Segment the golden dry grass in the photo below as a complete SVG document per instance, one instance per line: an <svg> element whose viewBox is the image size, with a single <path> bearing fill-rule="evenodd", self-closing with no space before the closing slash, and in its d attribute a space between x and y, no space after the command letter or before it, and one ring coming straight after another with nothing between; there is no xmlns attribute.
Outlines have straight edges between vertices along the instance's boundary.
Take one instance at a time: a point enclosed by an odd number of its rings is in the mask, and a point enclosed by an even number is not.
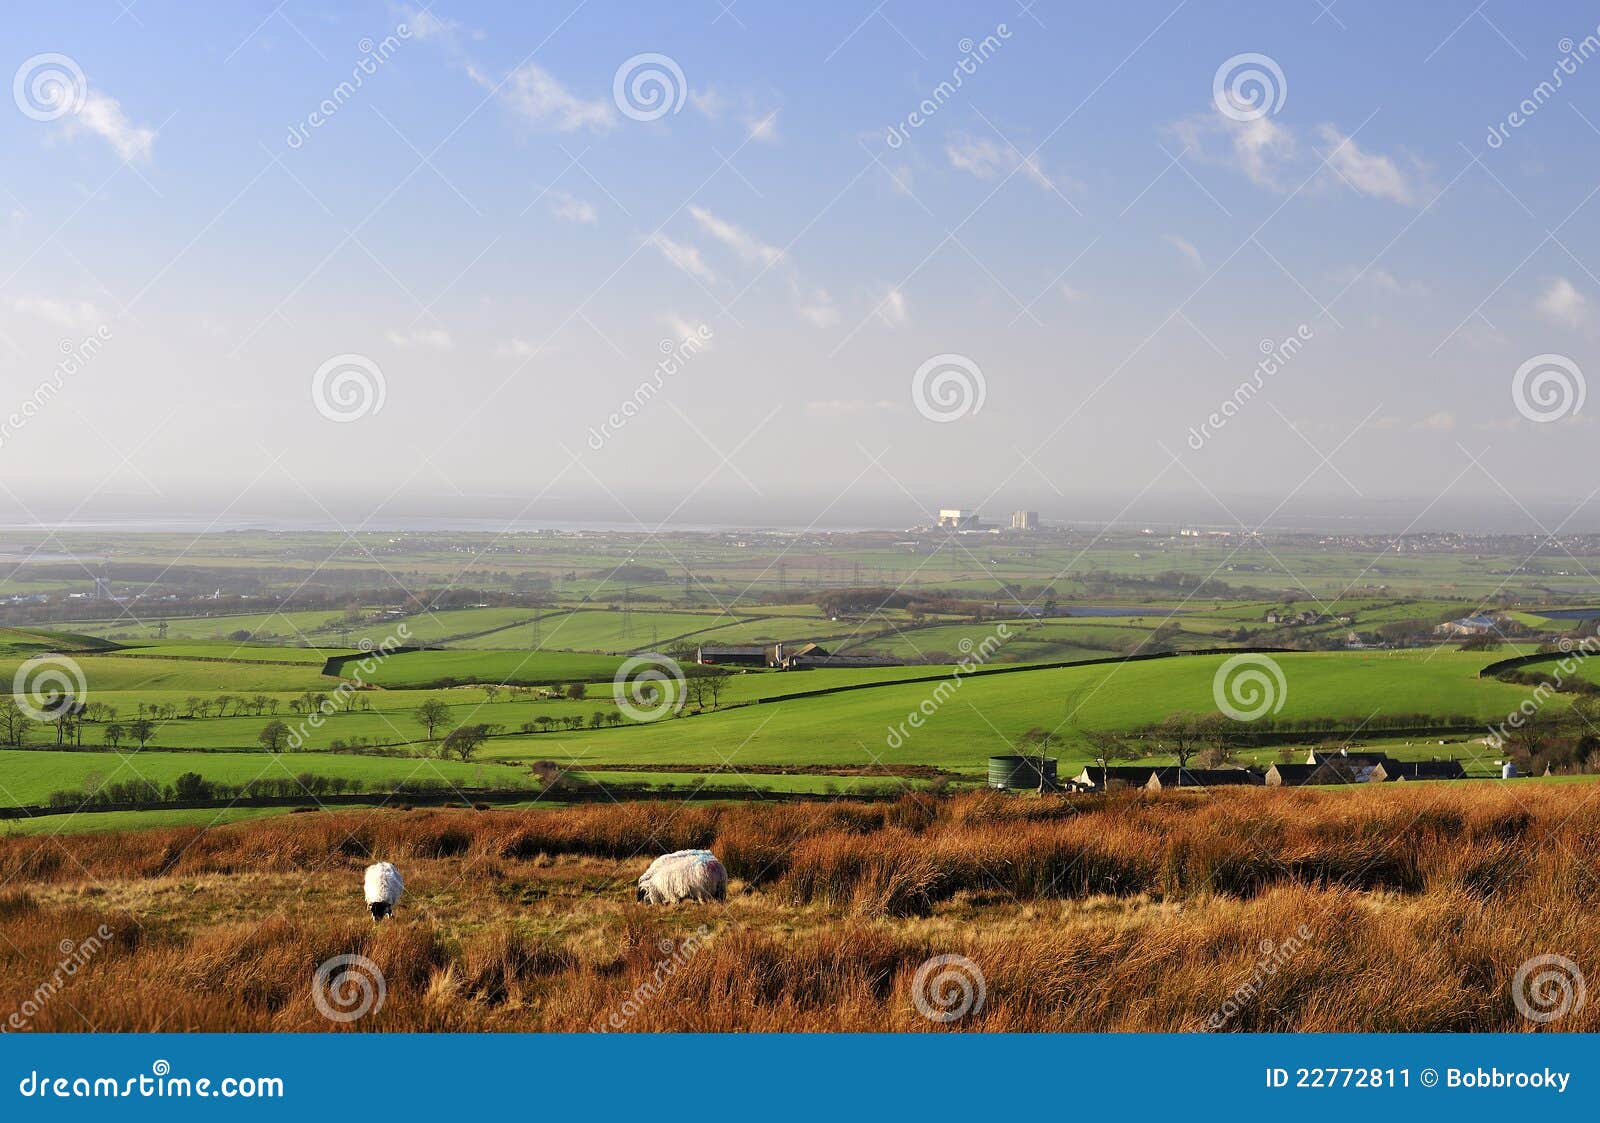
<svg viewBox="0 0 1600 1123"><path fill-rule="evenodd" d="M676 805L653 803L527 811L390 811L292 816L207 831L184 829L0 841L0 1022L19 1010L33 1030L550 1030L1164 1030L1417 1031L1600 1029L1600 1000L1545 1025L1520 1016L1511 993L1517 967L1536 954L1562 954L1584 970L1599 964L1600 810L1580 787L1402 785L1343 793L1247 789L1111 798L910 797L896 804ZM735 878L727 904L651 909L633 903L632 881L657 852L712 846ZM385 1004L354 1023L329 1022L312 1002L316 967L342 953L367 956L385 978ZM985 1002L946 1027L918 1012L912 980L925 960L964 954L983 972ZM397 919L373 925L360 900L360 869L376 857L398 863L409 886ZM54 976L67 939L80 946L104 924L110 940L41 1002L35 989Z"/></svg>

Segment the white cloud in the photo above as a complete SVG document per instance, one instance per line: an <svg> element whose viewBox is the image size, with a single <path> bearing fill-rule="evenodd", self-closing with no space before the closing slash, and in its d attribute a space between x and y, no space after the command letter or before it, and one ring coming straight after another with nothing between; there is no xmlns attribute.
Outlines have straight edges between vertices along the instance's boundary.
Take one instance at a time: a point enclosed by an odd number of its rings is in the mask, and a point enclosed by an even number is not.
<svg viewBox="0 0 1600 1123"><path fill-rule="evenodd" d="M784 261L785 256L782 250L762 242L746 231L714 215L702 207L691 205L688 209L695 220L706 233L726 245L744 260L769 266Z"/></svg>
<svg viewBox="0 0 1600 1123"><path fill-rule="evenodd" d="M805 321L818 328L827 328L837 323L839 319L839 310L825 290L818 290L808 302L802 303L798 309L799 314Z"/></svg>
<svg viewBox="0 0 1600 1123"><path fill-rule="evenodd" d="M13 307L15 312L32 316L64 328L75 329L91 328L103 322L97 307L86 301L61 300L47 297L23 296L15 301Z"/></svg>
<svg viewBox="0 0 1600 1123"><path fill-rule="evenodd" d="M1576 329L1588 327L1594 320L1593 303L1564 276L1557 276L1550 279L1538 298L1535 306L1539 316L1549 322L1564 327Z"/></svg>
<svg viewBox="0 0 1600 1123"><path fill-rule="evenodd" d="M1076 288L1063 282L1059 287L1059 291L1064 300L1071 303L1079 301L1083 299L1085 295L1082 290Z"/></svg>
<svg viewBox="0 0 1600 1123"><path fill-rule="evenodd" d="M1004 172L1018 171L1045 189L1054 190L1057 185L1044 173L1036 154L1024 157L1009 145L1003 145L990 138L958 134L945 145L945 154L954 168L965 171L982 180L992 180Z"/></svg>
<svg viewBox="0 0 1600 1123"><path fill-rule="evenodd" d="M1456 426L1456 418L1452 413L1441 411L1419 421L1412 427L1416 429L1441 431L1446 432L1453 431Z"/></svg>
<svg viewBox="0 0 1600 1123"><path fill-rule="evenodd" d="M132 125L117 99L91 89L78 112L62 119L69 132L86 130L105 139L123 160L147 162L152 154L156 131Z"/></svg>
<svg viewBox="0 0 1600 1123"><path fill-rule="evenodd" d="M423 41L434 39L448 39L456 34L460 29L460 24L453 20L442 18L427 9L412 11L406 9L404 22L413 37Z"/></svg>
<svg viewBox="0 0 1600 1123"><path fill-rule="evenodd" d="M775 143L779 138L777 127L778 110L774 110L769 113L759 116L752 115L744 119L750 139L766 143Z"/></svg>
<svg viewBox="0 0 1600 1123"><path fill-rule="evenodd" d="M1255 184L1274 190L1283 190L1281 175L1284 168L1295 156L1298 145L1292 132L1269 116L1240 122L1214 109L1210 112L1190 117L1173 125L1173 132L1192 155L1206 162L1238 168ZM1225 141L1228 150L1226 154L1216 151L1213 141Z"/></svg>
<svg viewBox="0 0 1600 1123"><path fill-rule="evenodd" d="M405 332L391 330L386 333L387 340L395 346L405 349L428 349L446 351L453 349L453 342L449 333L441 329L412 329Z"/></svg>
<svg viewBox="0 0 1600 1123"><path fill-rule="evenodd" d="M698 351L709 351L714 349L714 341L702 334L701 328L706 325L688 320L674 313L667 313L661 317L661 322L666 325L671 341L676 344L688 339L700 340Z"/></svg>
<svg viewBox="0 0 1600 1123"><path fill-rule="evenodd" d="M708 283L715 281L715 274L706 262L697 247L676 241L664 234L657 232L652 234L646 239L647 243L654 246L670 262L683 271Z"/></svg>
<svg viewBox="0 0 1600 1123"><path fill-rule="evenodd" d="M1201 272L1206 270L1205 262L1197 248L1189 241L1177 235L1167 234L1163 239L1175 248Z"/></svg>
<svg viewBox="0 0 1600 1123"><path fill-rule="evenodd" d="M541 353L541 349L517 336L496 345L494 352L495 357L501 358L530 359Z"/></svg>
<svg viewBox="0 0 1600 1123"><path fill-rule="evenodd" d="M715 120L720 117L727 107L728 102L725 96L711 87L707 87L701 90L692 90L689 95L689 104L709 119Z"/></svg>
<svg viewBox="0 0 1600 1123"><path fill-rule="evenodd" d="M1346 184L1362 195L1387 199L1405 205L1415 205L1418 191L1413 179L1403 172L1391 157L1365 151L1352 139L1346 136L1333 126L1324 124L1317 130L1323 141L1332 146L1327 159L1328 166L1335 171Z"/></svg>
<svg viewBox="0 0 1600 1123"><path fill-rule="evenodd" d="M807 415L824 418L836 418L857 415L870 412L891 411L897 408L895 403L885 400L872 401L861 399L832 399L810 401L806 403L804 408Z"/></svg>
<svg viewBox="0 0 1600 1123"><path fill-rule="evenodd" d="M562 192L551 192L551 212L553 216L566 221L581 224L593 224L597 222L597 211L591 203Z"/></svg>
<svg viewBox="0 0 1600 1123"><path fill-rule="evenodd" d="M613 103L609 98L586 100L577 97L547 71L535 64L529 63L516 70L502 83L495 83L475 67L468 66L468 75L483 88L492 91L503 104L532 125L551 128L562 133L585 129L597 132L607 131L617 124Z"/></svg>
<svg viewBox="0 0 1600 1123"><path fill-rule="evenodd" d="M903 291L896 287L888 287L880 297L874 310L881 320L888 326L899 326L908 322L909 316L908 304Z"/></svg>

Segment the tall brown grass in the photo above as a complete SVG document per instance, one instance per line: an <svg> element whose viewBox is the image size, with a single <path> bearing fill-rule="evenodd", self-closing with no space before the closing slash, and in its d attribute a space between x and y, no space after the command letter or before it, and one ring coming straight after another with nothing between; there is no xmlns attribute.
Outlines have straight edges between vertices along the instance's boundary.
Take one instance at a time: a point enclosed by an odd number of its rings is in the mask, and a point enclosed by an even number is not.
<svg viewBox="0 0 1600 1123"><path fill-rule="evenodd" d="M883 804L684 805L649 803L523 811L380 811L292 816L206 831L187 829L0 840L0 1021L26 1008L29 1030L937 1030L1600 1030L1600 1001L1544 1024L1519 1015L1511 985L1519 964L1551 952L1599 972L1600 808L1588 786L1455 784L1331 792L1244 789L1103 799L974 795ZM651 909L633 903L632 881L656 853L688 847L713 847L736 879L727 904ZM354 1024L330 1023L313 1004L311 979L319 964L344 953L368 957L384 975L386 1002ZM912 995L917 967L938 954L967 955L984 975L985 1002L947 1027L922 1017ZM359 870L378 857L399 864L409 887L397 919L373 925L361 904ZM58 969L64 940L80 945L104 924L111 939L41 1003L37 989Z"/></svg>

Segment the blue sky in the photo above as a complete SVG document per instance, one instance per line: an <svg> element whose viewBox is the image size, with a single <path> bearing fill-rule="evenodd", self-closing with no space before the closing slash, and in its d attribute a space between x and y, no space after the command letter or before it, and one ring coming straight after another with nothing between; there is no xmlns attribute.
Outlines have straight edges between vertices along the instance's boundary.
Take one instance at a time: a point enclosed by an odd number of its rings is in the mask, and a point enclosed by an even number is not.
<svg viewBox="0 0 1600 1123"><path fill-rule="evenodd" d="M1600 328L1600 60L1580 60L1600 17L1578 5L1306 3L737 5L469 4L175 4L142 1L11 13L15 105L0 114L0 375L11 402L31 399L68 349L99 332L104 343L0 441L18 508L337 511L358 518L398 508L737 521L897 521L948 502L1082 517L1156 499L1200 522L1252 521L1270 512L1471 511L1474 504L1525 505L1558 521L1584 500L1594 411L1576 403ZM319 367L348 354L383 405L330 421L311 389ZM940 421L919 408L914 372L952 354L970 396ZM627 113L614 88L620 67L639 56L667 80L668 111ZM1238 59L1266 77L1270 97L1225 113L1214 83ZM1518 410L1517 371L1550 354L1560 399ZM711 341L641 399L666 346L697 330ZM65 76L68 108L26 86L38 72ZM1263 378L1256 363L1297 332L1304 345ZM620 427L606 422L627 401L644 401ZM926 99L935 111L889 140ZM959 90L936 92L967 58ZM366 58L359 88L339 91Z"/></svg>

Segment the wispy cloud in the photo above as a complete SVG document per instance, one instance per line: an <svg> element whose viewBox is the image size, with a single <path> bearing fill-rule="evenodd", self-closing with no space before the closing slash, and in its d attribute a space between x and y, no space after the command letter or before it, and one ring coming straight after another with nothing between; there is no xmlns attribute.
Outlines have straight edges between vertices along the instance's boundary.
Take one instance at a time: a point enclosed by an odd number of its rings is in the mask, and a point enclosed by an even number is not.
<svg viewBox="0 0 1600 1123"><path fill-rule="evenodd" d="M1273 190L1285 189L1283 173L1296 156L1299 147L1292 132L1269 115L1241 122L1214 109L1208 112L1189 117L1172 125L1172 132L1190 153L1202 161L1239 170L1255 184Z"/></svg>
<svg viewBox="0 0 1600 1123"><path fill-rule="evenodd" d="M882 322L889 326L900 326L906 324L909 320L908 302L902 290L897 287L888 287L880 294L874 310Z"/></svg>
<svg viewBox="0 0 1600 1123"><path fill-rule="evenodd" d="M945 145L945 153L952 167L970 174L981 180L991 180L1015 170L1045 189L1056 190L1056 184L1043 170L1036 154L1023 156L1010 145L1002 145L992 138L958 134Z"/></svg>
<svg viewBox="0 0 1600 1123"><path fill-rule="evenodd" d="M551 192L550 196L551 202L550 211L553 216L562 220L579 224L593 224L597 222L597 211L591 203L562 192Z"/></svg>
<svg viewBox="0 0 1600 1123"><path fill-rule="evenodd" d="M480 87L492 92L502 105L533 126L563 132L586 130L605 133L617 124L617 115L612 101L608 97L586 100L574 94L550 73L536 64L528 63L514 71L502 82L492 80L475 66L469 65L466 72Z"/></svg>
<svg viewBox="0 0 1600 1123"><path fill-rule="evenodd" d="M697 247L686 243L679 242L658 231L648 236L646 242L653 246L670 262L681 270L708 283L715 281L716 276Z"/></svg>
<svg viewBox="0 0 1600 1123"><path fill-rule="evenodd" d="M699 341L698 351L709 351L714 349L714 340L705 336L701 330L704 325L669 312L661 317L661 321L667 328L671 341L675 344L688 339L694 339Z"/></svg>
<svg viewBox="0 0 1600 1123"><path fill-rule="evenodd" d="M392 345L405 349L424 349L447 351L453 349L453 342L449 333L441 329L413 329L403 332L390 329L385 336Z"/></svg>
<svg viewBox="0 0 1600 1123"><path fill-rule="evenodd" d="M541 353L542 349L518 337L514 337L497 344L494 350L495 357L500 358L529 359Z"/></svg>
<svg viewBox="0 0 1600 1123"><path fill-rule="evenodd" d="M79 111L61 119L69 134L86 131L102 138L126 161L148 162L153 153L153 147L157 134L154 130L134 125L128 118L117 99L90 88Z"/></svg>
<svg viewBox="0 0 1600 1123"><path fill-rule="evenodd" d="M1196 246L1191 242L1175 234L1166 234L1163 239L1178 250L1198 271L1203 272L1207 269L1203 258Z"/></svg>
<svg viewBox="0 0 1600 1123"><path fill-rule="evenodd" d="M766 265L774 265L785 260L783 251L765 243L741 228L718 217L702 207L692 205L688 208L691 215L704 232L731 249L744 261Z"/></svg>
<svg viewBox="0 0 1600 1123"><path fill-rule="evenodd" d="M103 321L98 309L90 302L65 300L39 296L24 296L16 299L13 306L14 311L37 318L64 328L79 329L90 328Z"/></svg>
<svg viewBox="0 0 1600 1123"><path fill-rule="evenodd" d="M1419 192L1414 178L1401 169L1392 157L1365 151L1352 139L1333 126L1325 124L1319 127L1318 133L1322 140L1331 147L1327 159L1328 166L1349 186L1360 194L1389 200L1405 205L1417 204Z"/></svg>

